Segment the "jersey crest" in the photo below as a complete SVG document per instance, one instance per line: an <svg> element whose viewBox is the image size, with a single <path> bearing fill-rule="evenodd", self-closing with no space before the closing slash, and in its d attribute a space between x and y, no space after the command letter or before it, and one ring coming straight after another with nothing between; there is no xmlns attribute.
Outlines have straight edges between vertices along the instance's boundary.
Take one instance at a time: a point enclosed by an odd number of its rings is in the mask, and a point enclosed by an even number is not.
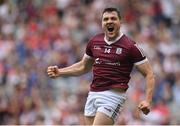
<svg viewBox="0 0 180 126"><path fill-rule="evenodd" d="M116 50L116 54L121 54L122 52L122 48L117 48Z"/></svg>

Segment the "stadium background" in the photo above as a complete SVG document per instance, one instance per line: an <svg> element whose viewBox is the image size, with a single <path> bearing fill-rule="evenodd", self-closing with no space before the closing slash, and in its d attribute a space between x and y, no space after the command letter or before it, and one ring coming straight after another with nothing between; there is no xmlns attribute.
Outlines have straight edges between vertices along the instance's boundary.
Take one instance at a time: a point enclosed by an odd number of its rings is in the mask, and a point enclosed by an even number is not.
<svg viewBox="0 0 180 126"><path fill-rule="evenodd" d="M83 109L91 80L91 72L79 77L59 78L55 80L49 79L46 74L46 70L47 66L56 64L60 67L68 66L80 60L84 53L85 47L89 39L95 34L101 31L101 13L104 7L113 5L119 8L123 17L123 22L122 31L130 36L142 46L153 67L156 77L155 94L154 92L152 111L147 117L138 112L136 105L144 98L144 78L135 70L133 71L129 89L127 92L128 96L128 100L121 114L118 119L117 124L180 124L180 45L180 0L0 0L0 124L23 124L21 125L29 124L33 125L38 124L64 124L68 125L73 124L84 124L83 119Z"/></svg>

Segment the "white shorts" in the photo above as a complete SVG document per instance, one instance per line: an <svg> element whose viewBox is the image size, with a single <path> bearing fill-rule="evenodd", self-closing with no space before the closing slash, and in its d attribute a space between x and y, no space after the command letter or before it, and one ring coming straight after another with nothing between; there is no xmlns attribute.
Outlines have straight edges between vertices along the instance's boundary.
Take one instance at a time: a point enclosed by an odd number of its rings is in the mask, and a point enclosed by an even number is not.
<svg viewBox="0 0 180 126"><path fill-rule="evenodd" d="M105 114L109 117L113 119L115 123L119 112L119 110L120 112L125 102L126 98L126 94L124 93L117 92L112 90L106 90L108 91L94 92L90 91L88 95L87 100L85 105L84 114L86 116L95 116L96 112L101 112Z"/></svg>

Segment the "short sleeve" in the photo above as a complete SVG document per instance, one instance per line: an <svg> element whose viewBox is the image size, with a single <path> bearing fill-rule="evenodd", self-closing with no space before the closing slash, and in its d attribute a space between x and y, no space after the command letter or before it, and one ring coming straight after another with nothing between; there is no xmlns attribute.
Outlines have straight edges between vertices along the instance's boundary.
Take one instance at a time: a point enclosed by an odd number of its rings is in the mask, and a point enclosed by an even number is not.
<svg viewBox="0 0 180 126"><path fill-rule="evenodd" d="M131 53L131 57L132 61L135 65L139 65L147 61L147 59L142 48L140 48L136 43L132 45L130 53Z"/></svg>
<svg viewBox="0 0 180 126"><path fill-rule="evenodd" d="M86 55L90 57L93 57L92 48L92 40L90 40L87 45L86 48Z"/></svg>

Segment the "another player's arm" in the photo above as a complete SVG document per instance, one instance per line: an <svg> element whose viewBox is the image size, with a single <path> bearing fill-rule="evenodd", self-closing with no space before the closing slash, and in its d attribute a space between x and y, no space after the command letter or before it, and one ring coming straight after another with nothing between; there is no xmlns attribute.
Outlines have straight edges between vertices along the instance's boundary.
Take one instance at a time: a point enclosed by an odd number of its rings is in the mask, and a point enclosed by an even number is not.
<svg viewBox="0 0 180 126"><path fill-rule="evenodd" d="M52 78L64 76L78 76L88 72L92 69L92 66L94 62L93 59L89 58L88 58L85 56L84 56L81 61L78 62L68 67L63 68L59 68L56 66L50 66L47 68L47 72L48 76Z"/></svg>
<svg viewBox="0 0 180 126"><path fill-rule="evenodd" d="M154 75L151 67L148 61L144 63L139 65L136 65L136 67L142 74L146 79L146 96L145 101L143 101L139 104L138 108L142 110L144 114L148 114L149 112L149 110L148 110L152 101L153 94L155 82Z"/></svg>

